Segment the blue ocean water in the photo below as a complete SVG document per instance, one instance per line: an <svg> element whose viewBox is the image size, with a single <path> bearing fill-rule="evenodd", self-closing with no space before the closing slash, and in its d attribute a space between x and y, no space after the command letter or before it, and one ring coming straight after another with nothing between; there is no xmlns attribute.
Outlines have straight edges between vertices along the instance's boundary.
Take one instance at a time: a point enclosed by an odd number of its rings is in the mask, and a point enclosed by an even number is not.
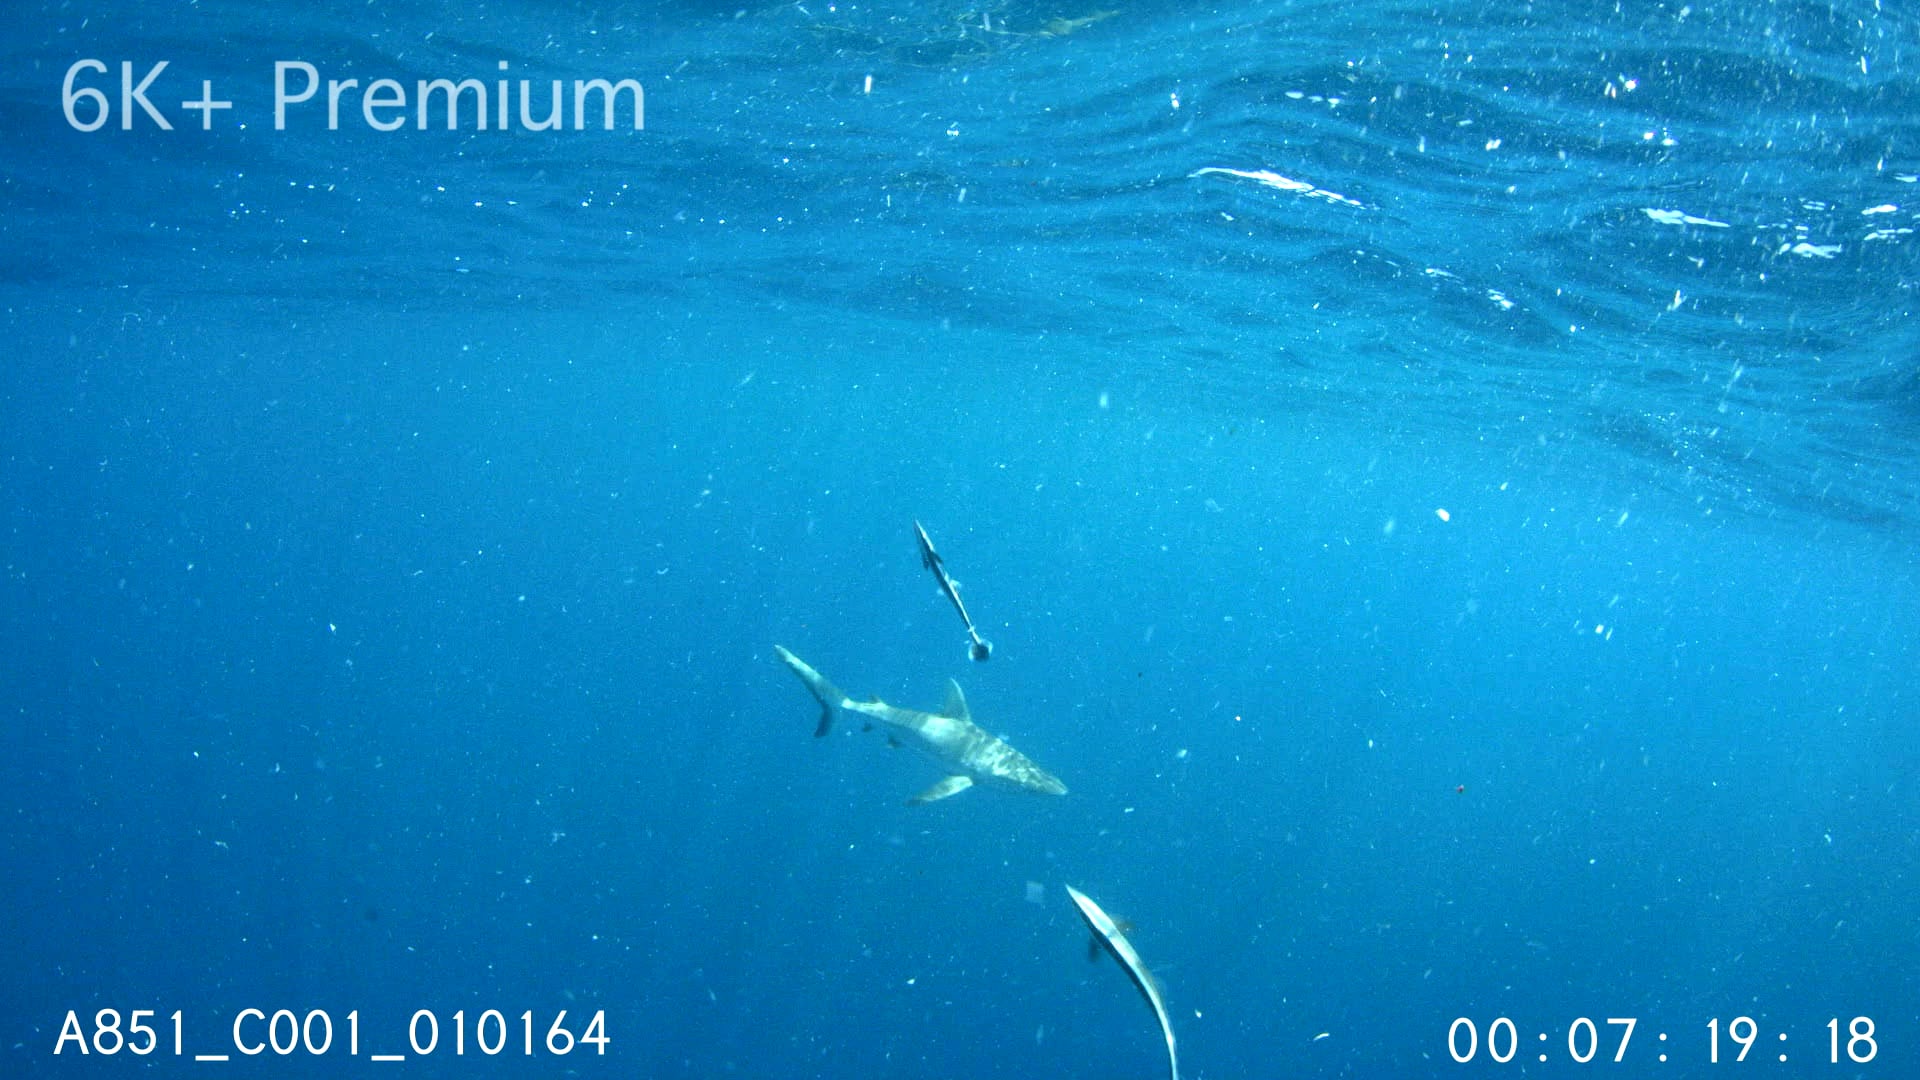
<svg viewBox="0 0 1920 1080"><path fill-rule="evenodd" d="M1167 1068L1153 1014L1115 963L1089 955L1069 883L1117 914L1166 993L1187 1077L1918 1076L1920 521L1920 20L1879 4L1265 3L1226 6L781 5L106 3L16 7L0 58L0 437L4 842L0 1074L54 1075L840 1077L1156 1077ZM817 707L774 655L788 646L856 696L932 710L959 679L977 719L1065 780L1064 799L987 788L907 807L944 769L846 721L816 740ZM536 117L552 80L633 79L644 88L644 130L533 130L416 122L419 80L529 80ZM980 665L915 549L913 519L933 535L996 655ZM250 1055L277 1009L332 1018L330 1050ZM276 62L347 81L333 126L321 91L274 122ZM409 100L396 131L369 126L365 87L388 77ZM137 1010L153 1010L154 1053L102 1055ZM576 1036L599 1014L607 1045L553 1053L545 1034L560 1012Z"/></svg>

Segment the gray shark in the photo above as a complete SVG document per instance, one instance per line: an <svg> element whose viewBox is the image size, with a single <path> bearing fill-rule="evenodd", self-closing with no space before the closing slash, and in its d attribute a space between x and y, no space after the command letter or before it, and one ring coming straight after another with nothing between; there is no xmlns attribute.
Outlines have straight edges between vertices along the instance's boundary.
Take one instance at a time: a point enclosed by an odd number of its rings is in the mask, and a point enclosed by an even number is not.
<svg viewBox="0 0 1920 1080"><path fill-rule="evenodd" d="M1051 795L1065 795L1068 789L1061 781L1002 740L974 724L959 685L950 680L947 701L938 714L892 706L876 698L862 703L847 697L826 678L787 649L776 644L775 649L781 660L800 678L823 708L815 734L822 737L829 732L836 708L863 715L883 726L892 742L912 744L956 771L910 800L914 806L946 798L970 788L976 780L991 781L1022 790Z"/></svg>
<svg viewBox="0 0 1920 1080"><path fill-rule="evenodd" d="M924 566L934 574L941 590L962 619L969 637L969 655L972 660L983 662L990 658L994 646L980 635L960 596L959 585L948 572L930 537L919 521L913 521Z"/></svg>
<svg viewBox="0 0 1920 1080"><path fill-rule="evenodd" d="M1175 1037L1158 983L1115 921L1092 899L1072 886L1066 885L1067 891L1092 931L1121 964L1155 1013L1164 1036L1168 1053L1171 1080L1179 1080Z"/></svg>

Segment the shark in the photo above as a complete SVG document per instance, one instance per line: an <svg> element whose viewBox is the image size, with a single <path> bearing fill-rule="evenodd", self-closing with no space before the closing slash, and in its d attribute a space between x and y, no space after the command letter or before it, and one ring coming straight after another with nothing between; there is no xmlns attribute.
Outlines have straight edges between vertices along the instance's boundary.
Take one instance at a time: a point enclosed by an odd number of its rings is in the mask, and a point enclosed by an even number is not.
<svg viewBox="0 0 1920 1080"><path fill-rule="evenodd" d="M1163 1033L1168 1054L1170 1080L1179 1080L1176 1041L1158 982L1148 970L1139 955L1113 918L1092 899L1071 885L1066 885L1067 892L1096 937L1124 968L1154 1012Z"/></svg>
<svg viewBox="0 0 1920 1080"><path fill-rule="evenodd" d="M786 648L774 645L778 657L799 677L823 708L815 737L828 735L837 709L859 714L884 727L891 743L914 745L954 771L908 801L910 805L922 805L954 796L982 781L1040 794L1063 795L1069 790L1063 782L1004 741L974 723L959 684L950 679L947 700L938 713L896 707L876 698L861 702L846 696L829 680Z"/></svg>
<svg viewBox="0 0 1920 1080"><path fill-rule="evenodd" d="M981 636L960 595L960 585L945 568L944 561L935 548L929 535L918 520L913 521L924 567L934 574L941 592L950 602L964 623L969 638L969 656L974 661L983 662L991 657L993 644Z"/></svg>

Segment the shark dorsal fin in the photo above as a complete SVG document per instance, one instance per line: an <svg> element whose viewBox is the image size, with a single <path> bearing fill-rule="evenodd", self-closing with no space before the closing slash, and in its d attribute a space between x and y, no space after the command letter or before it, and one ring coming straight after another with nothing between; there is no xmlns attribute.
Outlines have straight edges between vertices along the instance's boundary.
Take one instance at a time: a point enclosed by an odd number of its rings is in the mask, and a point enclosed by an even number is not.
<svg viewBox="0 0 1920 1080"><path fill-rule="evenodd" d="M970 721L970 715L964 695L957 681L950 679L947 695L942 708L942 715L959 719Z"/></svg>

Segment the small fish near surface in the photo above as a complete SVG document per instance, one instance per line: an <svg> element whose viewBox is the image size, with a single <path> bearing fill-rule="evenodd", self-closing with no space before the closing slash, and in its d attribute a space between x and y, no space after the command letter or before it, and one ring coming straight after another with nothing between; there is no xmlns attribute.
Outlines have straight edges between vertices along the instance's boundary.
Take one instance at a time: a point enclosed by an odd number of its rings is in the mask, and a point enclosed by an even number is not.
<svg viewBox="0 0 1920 1080"><path fill-rule="evenodd" d="M877 698L862 703L847 697L823 675L781 645L774 646L779 658L798 676L823 708L815 736L829 734L836 709L859 714L881 725L891 741L920 749L954 771L909 801L913 806L938 801L963 792L981 780L1040 794L1065 795L1068 789L1060 780L1002 740L974 724L959 685L950 680L948 698L939 713L893 707Z"/></svg>
<svg viewBox="0 0 1920 1080"><path fill-rule="evenodd" d="M1168 1053L1171 1080L1179 1080L1175 1038L1158 984L1116 922L1093 900L1072 886L1067 884L1066 889L1090 929L1127 972L1156 1015L1164 1036Z"/></svg>
<svg viewBox="0 0 1920 1080"><path fill-rule="evenodd" d="M919 521L913 522L924 566L934 574L941 590L961 617L969 637L969 655L974 661L982 662L990 658L994 646L980 635L959 594L959 583L953 579L946 569L942 558L936 550L928 534Z"/></svg>

